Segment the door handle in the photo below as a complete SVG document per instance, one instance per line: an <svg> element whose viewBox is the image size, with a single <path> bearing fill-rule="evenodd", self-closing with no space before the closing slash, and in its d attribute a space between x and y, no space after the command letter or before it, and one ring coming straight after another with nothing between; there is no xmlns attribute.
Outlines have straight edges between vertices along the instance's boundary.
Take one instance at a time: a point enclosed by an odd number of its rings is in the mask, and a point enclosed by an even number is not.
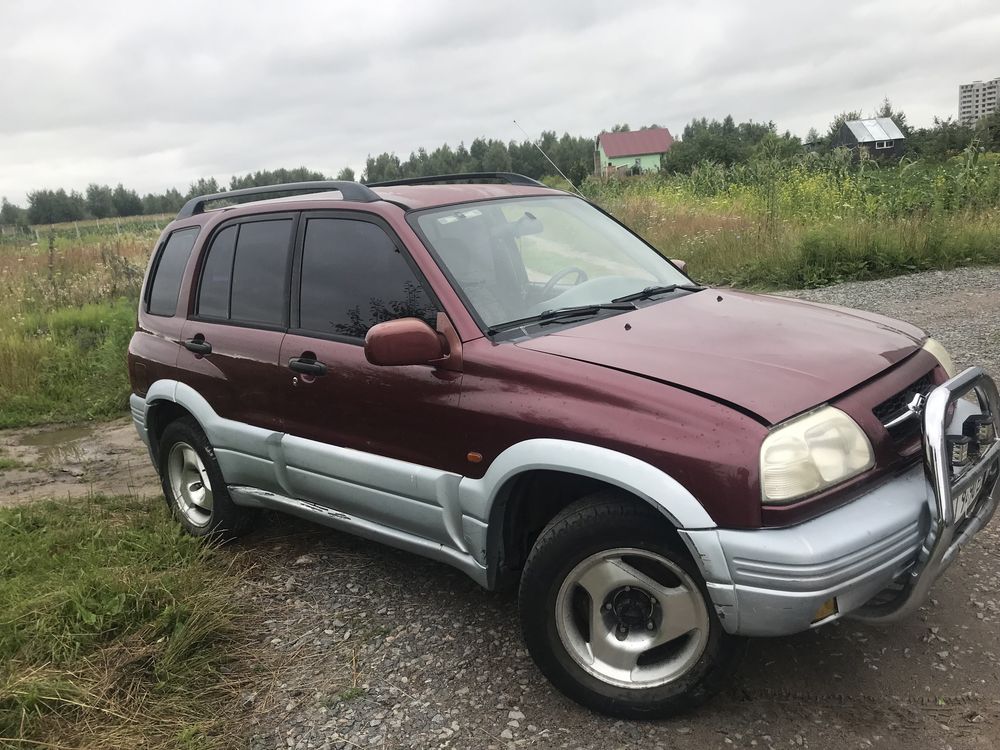
<svg viewBox="0 0 1000 750"><path fill-rule="evenodd" d="M290 359L288 365L290 369L296 372L317 376L321 376L327 374L328 370L326 364L312 359L299 357Z"/></svg>
<svg viewBox="0 0 1000 750"><path fill-rule="evenodd" d="M203 336L196 336L195 338L183 341L184 347L198 355L207 355L212 353L212 345L206 341L205 341Z"/></svg>

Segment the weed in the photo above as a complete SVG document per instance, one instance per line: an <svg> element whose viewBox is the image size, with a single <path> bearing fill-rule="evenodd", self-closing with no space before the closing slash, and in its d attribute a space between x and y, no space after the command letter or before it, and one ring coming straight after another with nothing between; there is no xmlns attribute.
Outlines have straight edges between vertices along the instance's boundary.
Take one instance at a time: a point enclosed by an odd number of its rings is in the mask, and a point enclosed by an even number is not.
<svg viewBox="0 0 1000 750"><path fill-rule="evenodd" d="M359 687L353 687L343 690L339 695L340 700L346 702L358 699L365 695L365 690Z"/></svg>

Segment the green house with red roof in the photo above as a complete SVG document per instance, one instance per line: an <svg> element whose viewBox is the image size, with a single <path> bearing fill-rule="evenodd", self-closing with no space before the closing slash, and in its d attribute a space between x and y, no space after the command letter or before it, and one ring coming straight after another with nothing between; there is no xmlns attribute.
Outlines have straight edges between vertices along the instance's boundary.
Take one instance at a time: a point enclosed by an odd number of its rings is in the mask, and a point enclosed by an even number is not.
<svg viewBox="0 0 1000 750"><path fill-rule="evenodd" d="M613 176L634 170L639 172L659 170L661 156L669 151L674 140L668 129L660 127L652 127L641 130L609 133L604 131L597 137L595 145L595 174L601 176Z"/></svg>

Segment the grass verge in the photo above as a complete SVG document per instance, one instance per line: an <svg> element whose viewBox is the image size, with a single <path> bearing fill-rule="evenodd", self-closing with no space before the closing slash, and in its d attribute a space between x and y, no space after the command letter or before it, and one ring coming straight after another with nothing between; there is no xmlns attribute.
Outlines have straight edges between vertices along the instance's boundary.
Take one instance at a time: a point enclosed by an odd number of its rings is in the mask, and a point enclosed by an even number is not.
<svg viewBox="0 0 1000 750"><path fill-rule="evenodd" d="M240 607L233 558L181 534L159 503L123 497L94 497L79 501L45 502L0 511L0 657L0 748L176 748L212 750L239 746L237 698L249 683L247 624Z"/></svg>

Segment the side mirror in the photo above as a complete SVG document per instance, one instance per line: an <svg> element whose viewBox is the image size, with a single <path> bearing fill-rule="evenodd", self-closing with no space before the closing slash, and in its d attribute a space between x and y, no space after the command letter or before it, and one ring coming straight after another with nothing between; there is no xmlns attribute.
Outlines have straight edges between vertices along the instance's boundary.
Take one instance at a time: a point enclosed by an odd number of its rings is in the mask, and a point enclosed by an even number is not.
<svg viewBox="0 0 1000 750"><path fill-rule="evenodd" d="M402 318L377 324L368 331L365 340L364 349L367 360L373 365L382 366L398 366L427 364L434 360L438 360L446 356L447 352L441 337L424 322L415 318Z"/></svg>
<svg viewBox="0 0 1000 750"><path fill-rule="evenodd" d="M686 261L678 259L671 259L671 262L682 272L686 273L686 268L687 266Z"/></svg>

